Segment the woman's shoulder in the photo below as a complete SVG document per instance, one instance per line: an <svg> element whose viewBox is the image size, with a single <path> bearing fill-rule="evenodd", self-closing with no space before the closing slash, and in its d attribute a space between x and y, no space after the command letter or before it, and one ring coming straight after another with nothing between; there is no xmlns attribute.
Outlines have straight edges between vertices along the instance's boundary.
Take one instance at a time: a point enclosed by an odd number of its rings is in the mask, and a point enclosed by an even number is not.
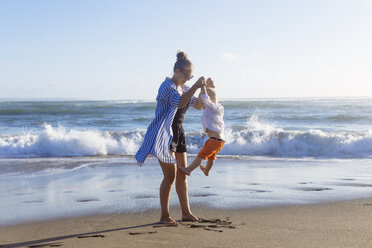
<svg viewBox="0 0 372 248"><path fill-rule="evenodd" d="M157 101L161 99L166 100L164 99L169 99L169 97L174 96L175 98L178 94L179 97L179 92L178 92L176 84L172 82L170 78L167 77L160 86L158 90L158 92Z"/></svg>
<svg viewBox="0 0 372 248"><path fill-rule="evenodd" d="M165 79L160 86L159 90L163 90L167 88L177 89L176 85L173 83L169 77L166 77Z"/></svg>

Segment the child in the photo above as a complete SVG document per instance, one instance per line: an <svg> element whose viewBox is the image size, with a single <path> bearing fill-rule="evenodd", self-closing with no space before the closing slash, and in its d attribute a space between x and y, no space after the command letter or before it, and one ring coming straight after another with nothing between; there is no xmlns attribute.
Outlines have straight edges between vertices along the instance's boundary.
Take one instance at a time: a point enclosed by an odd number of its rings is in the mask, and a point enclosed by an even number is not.
<svg viewBox="0 0 372 248"><path fill-rule="evenodd" d="M223 139L224 125L223 117L224 113L224 107L218 103L216 92L214 88L203 86L201 90L200 96L203 103L204 110L202 118L203 129L204 129L209 138L192 163L188 167L184 168L179 167L179 169L188 175L197 167L199 166L205 175L208 176L210 170L213 165L215 160L218 153L223 147L225 143ZM214 85L212 80L209 77L207 80L207 85ZM202 160L207 160L207 163L205 167L201 165Z"/></svg>

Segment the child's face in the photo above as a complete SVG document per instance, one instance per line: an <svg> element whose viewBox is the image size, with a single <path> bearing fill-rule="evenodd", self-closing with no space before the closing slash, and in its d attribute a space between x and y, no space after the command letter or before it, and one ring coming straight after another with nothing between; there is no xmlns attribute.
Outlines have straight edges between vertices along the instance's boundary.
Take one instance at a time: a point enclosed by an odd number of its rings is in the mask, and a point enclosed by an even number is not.
<svg viewBox="0 0 372 248"><path fill-rule="evenodd" d="M214 83L214 81L210 78L208 78L206 82L207 86L207 87L211 88L215 88Z"/></svg>

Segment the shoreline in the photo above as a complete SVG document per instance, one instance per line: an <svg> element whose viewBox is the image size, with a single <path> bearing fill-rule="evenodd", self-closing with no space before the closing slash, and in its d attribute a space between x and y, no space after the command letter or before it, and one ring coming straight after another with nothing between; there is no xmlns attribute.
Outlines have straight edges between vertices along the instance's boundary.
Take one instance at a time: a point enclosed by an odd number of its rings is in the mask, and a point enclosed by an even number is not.
<svg viewBox="0 0 372 248"><path fill-rule="evenodd" d="M345 204L355 202L359 202L363 204L370 205L372 211L372 196L370 197L361 197L348 199L330 200L326 200L314 202L298 203L299 202L289 203L276 203L264 205L239 206L233 207L217 207L211 206L205 203L194 204L190 203L190 208L192 212L199 211L202 213L208 212L240 212L260 210L270 209L291 208L297 208L316 206ZM2 225L0 222L0 230L8 228L16 228L21 226L48 223L70 221L78 221L83 219L98 218L112 218L115 216L136 216L149 215L154 216L154 223L156 223L159 215L160 219L160 206L154 208L136 211L131 210L125 211L107 212L107 213L98 211L94 212L87 212L79 214L67 216L54 216L38 219L33 219L17 221ZM172 218L180 222L181 222L181 218L176 218L181 215L181 213L179 203L178 206L170 205L170 213ZM2 248L1 243L0 248ZM0 236L1 238L1 231Z"/></svg>
<svg viewBox="0 0 372 248"><path fill-rule="evenodd" d="M58 162L50 161L32 162L27 164L28 160L17 163L3 163L3 168L9 168L8 172L1 176L0 213L0 226L8 226L21 223L55 219L115 213L127 213L144 212L149 209L159 209L159 185L163 177L155 160L149 160L148 166L141 168L129 161L119 159L97 160L91 161L84 159L77 161ZM199 208L237 211L248 208L325 203L362 199L372 197L372 186L370 180L372 173L372 160L344 161L263 161L229 160L221 158L213 168L213 175L207 177L199 170L195 172L188 178L189 188L189 201L192 206ZM170 207L176 209L179 205L176 190L172 189ZM29 172L9 175L9 173L23 167L28 168Z"/></svg>
<svg viewBox="0 0 372 248"><path fill-rule="evenodd" d="M71 218L65 218L0 227L0 247L28 247L32 246L43 247L161 247L187 246L208 247L360 247L372 245L372 228L370 224L370 216L372 212L372 197L363 199L301 205L291 205L256 207L241 209L219 209L196 206L191 207L194 214L206 220L205 222L182 222L176 227L167 227L157 224L160 213L159 209L145 211L138 213L100 214ZM170 212L173 218L179 220L181 213L179 208L172 208Z"/></svg>

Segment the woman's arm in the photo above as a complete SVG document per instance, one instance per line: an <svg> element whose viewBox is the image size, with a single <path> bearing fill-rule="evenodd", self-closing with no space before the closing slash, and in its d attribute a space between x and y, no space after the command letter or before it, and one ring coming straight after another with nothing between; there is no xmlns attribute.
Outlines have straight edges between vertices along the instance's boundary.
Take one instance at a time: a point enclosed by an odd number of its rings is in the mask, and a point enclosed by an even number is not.
<svg viewBox="0 0 372 248"><path fill-rule="evenodd" d="M203 85L201 88L201 95L206 94L207 94L206 89L206 85Z"/></svg>
<svg viewBox="0 0 372 248"><path fill-rule="evenodd" d="M200 77L194 85L185 93L180 97L180 99L178 107L180 109L186 106L191 99L194 94L195 94L196 90L206 84L205 81L204 77Z"/></svg>

